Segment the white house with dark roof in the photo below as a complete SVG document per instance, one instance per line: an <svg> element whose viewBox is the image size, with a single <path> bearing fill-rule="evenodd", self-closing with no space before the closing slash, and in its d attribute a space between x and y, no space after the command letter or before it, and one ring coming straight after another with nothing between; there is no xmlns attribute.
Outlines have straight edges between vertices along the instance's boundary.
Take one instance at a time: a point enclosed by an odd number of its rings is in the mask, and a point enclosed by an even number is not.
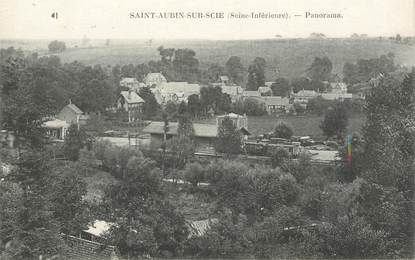
<svg viewBox="0 0 415 260"><path fill-rule="evenodd" d="M136 92L129 90L131 91L121 91L120 95L117 101L117 108L126 111L128 114L129 122L131 122L137 120L142 112L144 103L144 101Z"/></svg>

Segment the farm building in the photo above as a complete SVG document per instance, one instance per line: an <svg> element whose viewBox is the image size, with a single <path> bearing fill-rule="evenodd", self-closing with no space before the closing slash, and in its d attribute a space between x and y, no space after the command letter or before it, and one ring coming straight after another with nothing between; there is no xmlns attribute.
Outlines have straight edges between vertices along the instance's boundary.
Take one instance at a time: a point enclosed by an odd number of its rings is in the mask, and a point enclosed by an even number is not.
<svg viewBox="0 0 415 260"><path fill-rule="evenodd" d="M78 126L86 124L88 117L89 116L85 115L83 111L79 109L76 105L71 103L69 100L69 104L64 107L59 113L56 117L58 119L64 121L69 124L69 125L74 124Z"/></svg>
<svg viewBox="0 0 415 260"><path fill-rule="evenodd" d="M142 112L144 101L138 94L133 91L129 90L131 91L121 91L120 96L117 102L117 108L125 111L129 113L128 114L129 122L134 121L137 119Z"/></svg>
<svg viewBox="0 0 415 260"><path fill-rule="evenodd" d="M240 131L245 139L250 134L247 129L248 122L246 116L244 116L233 114L227 114L229 115L218 116L215 124L209 124L193 123L194 133L196 145L198 149L209 149L214 148L218 132L218 129L222 122L225 117L229 117ZM164 122L151 122L142 132L150 134L151 138L151 146L155 147L159 147L162 145L164 138ZM177 135L178 123L176 122L170 122L168 125L168 130L166 134L166 138L169 139Z"/></svg>

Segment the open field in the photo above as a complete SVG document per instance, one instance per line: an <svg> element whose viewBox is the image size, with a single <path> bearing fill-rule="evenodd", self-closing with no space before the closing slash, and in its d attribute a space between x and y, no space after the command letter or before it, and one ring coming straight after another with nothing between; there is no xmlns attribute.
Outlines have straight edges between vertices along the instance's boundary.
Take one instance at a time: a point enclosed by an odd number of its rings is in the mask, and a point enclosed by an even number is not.
<svg viewBox="0 0 415 260"><path fill-rule="evenodd" d="M299 136L311 136L316 139L320 139L324 138L321 130L319 127L321 120L323 120L323 116L311 115L307 115L303 116L282 116L278 117L270 116L259 116L261 117L249 116L248 119L248 126L249 130L253 136L257 136L257 135L272 131L277 121L281 120L290 124L293 125L294 135ZM352 115L349 119L348 133L360 132L365 120L364 115ZM215 118L211 118L206 120L198 121L198 123L206 123L215 124Z"/></svg>
<svg viewBox="0 0 415 260"><path fill-rule="evenodd" d="M81 40L64 40L67 44L67 50L59 55L64 63L76 60L88 64L137 64L159 59L157 48L159 46L178 48L189 48L194 50L200 62L201 68L206 68L213 63L224 65L230 56L239 56L245 67L256 57L263 57L267 60L266 76L267 80L273 80L277 76L274 71L279 70L278 76L293 78L303 75L315 57L327 56L333 62L333 73L341 73L345 62L355 62L359 59L366 58L374 58L390 52L395 53L395 62L402 65L411 66L415 65L415 46L399 44L385 38L368 38L364 39L338 38L330 39L279 39L257 40L224 41L202 40L153 40L150 45L148 40L112 40L109 46L105 46L105 40L91 40L89 46L81 47ZM6 48L10 46L20 47L24 50L38 51L40 55L47 54L47 45L50 41L32 41L0 40L0 48Z"/></svg>

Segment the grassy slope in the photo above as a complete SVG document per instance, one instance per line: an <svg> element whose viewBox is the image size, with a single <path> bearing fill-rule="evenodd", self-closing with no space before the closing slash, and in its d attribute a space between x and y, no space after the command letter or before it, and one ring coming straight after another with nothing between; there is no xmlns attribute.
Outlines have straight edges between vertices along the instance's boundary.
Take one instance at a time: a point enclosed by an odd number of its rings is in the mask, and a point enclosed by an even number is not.
<svg viewBox="0 0 415 260"><path fill-rule="evenodd" d="M415 65L415 46L397 44L385 39L381 41L376 38L360 39L348 39L327 39L323 40L313 39L280 39L247 41L249 40L233 41L191 41L155 40L151 46L140 40L132 40L128 41L114 40L109 47L105 47L103 41L94 41L90 44L100 47L84 48L73 48L77 42L67 42L68 49L60 55L64 63L76 60L90 64L136 64L159 59L157 49L160 45L177 48L189 48L195 50L202 67L205 68L212 63L224 64L229 57L235 55L240 57L246 67L257 56L266 58L267 64L267 81L275 78L275 68L279 69L280 75L291 78L303 75L316 56L328 56L333 63L333 73L340 73L345 62L353 62L362 58L374 58L392 51L396 57L396 63L404 65ZM0 47L4 48L11 45L20 46L26 49L30 49L30 44L0 40ZM34 42L32 49L46 48L47 42L42 43Z"/></svg>

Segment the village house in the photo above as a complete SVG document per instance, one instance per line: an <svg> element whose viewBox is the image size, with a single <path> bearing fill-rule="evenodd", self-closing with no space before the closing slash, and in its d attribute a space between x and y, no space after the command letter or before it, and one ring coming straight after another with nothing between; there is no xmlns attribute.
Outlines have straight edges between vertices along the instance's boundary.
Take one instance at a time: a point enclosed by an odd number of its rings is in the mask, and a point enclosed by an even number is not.
<svg viewBox="0 0 415 260"><path fill-rule="evenodd" d="M129 90L138 91L140 88L145 86L144 83L140 83L136 78L122 78L119 84L120 84L120 87L124 88Z"/></svg>
<svg viewBox="0 0 415 260"><path fill-rule="evenodd" d="M77 125L78 129L81 125L85 125L87 121L89 118L88 116L84 114L85 113L74 104L72 104L71 100L69 100L69 104L64 107L59 113L56 117L58 119L64 121L70 125L73 124Z"/></svg>
<svg viewBox="0 0 415 260"><path fill-rule="evenodd" d="M269 114L284 113L288 113L291 105L290 103L290 99L287 97L274 96L270 96L268 97L262 97L263 102L264 101L267 113Z"/></svg>
<svg viewBox="0 0 415 260"><path fill-rule="evenodd" d="M242 134L244 139L247 139L247 136L251 134L248 131L248 120L246 116L239 115L231 113L231 114L220 116L218 116L216 120L216 124L209 124L193 123L195 142L198 150L209 150L214 149L219 127L220 127L224 118L227 117L231 119L234 123L236 127L240 130ZM164 138L164 122L152 121L148 126L144 128L143 132L150 134L152 147L159 147L163 144ZM166 133L166 138L169 139L177 135L178 123L176 122L169 122L168 126L168 130Z"/></svg>
<svg viewBox="0 0 415 260"><path fill-rule="evenodd" d="M272 89L270 87L264 86L262 86L258 88L258 91L261 96L272 96Z"/></svg>
<svg viewBox="0 0 415 260"><path fill-rule="evenodd" d="M232 102L235 102L241 99L243 94L244 90L241 86L229 86L223 85L221 86L220 86L222 90L222 93L227 94L230 96Z"/></svg>
<svg viewBox="0 0 415 260"><path fill-rule="evenodd" d="M200 91L201 87L199 84L192 84L185 82L165 82L152 89L153 94L154 94L156 99L159 104L165 104L170 101L178 103L183 102L181 101L187 102L188 97L193 94L200 95Z"/></svg>
<svg viewBox="0 0 415 260"><path fill-rule="evenodd" d="M294 98L294 103L297 103L305 107L306 107L309 100L317 97L321 95L317 92L313 90L300 90L299 92L291 94Z"/></svg>
<svg viewBox="0 0 415 260"><path fill-rule="evenodd" d="M242 95L244 99L245 98L258 97L260 97L261 96L259 92L257 91L251 91L245 90Z"/></svg>
<svg viewBox="0 0 415 260"><path fill-rule="evenodd" d="M343 82L333 82L329 83L329 93L339 93L343 94L347 93L347 85Z"/></svg>
<svg viewBox="0 0 415 260"><path fill-rule="evenodd" d="M137 120L142 112L144 103L144 101L138 94L133 91L129 90L131 91L121 91L119 98L117 102L117 108L123 110L128 113L128 118L129 122L131 122Z"/></svg>
<svg viewBox="0 0 415 260"><path fill-rule="evenodd" d="M148 73L144 79L143 80L144 84L148 87L157 87L164 83L168 82L161 72L159 73Z"/></svg>
<svg viewBox="0 0 415 260"><path fill-rule="evenodd" d="M46 135L56 140L63 140L65 137L67 131L71 125L76 125L79 130L81 125L85 125L90 116L84 114L82 110L81 110L74 104L69 99L69 104L62 108L62 110L54 117L49 120L45 121L42 125L46 130Z"/></svg>

